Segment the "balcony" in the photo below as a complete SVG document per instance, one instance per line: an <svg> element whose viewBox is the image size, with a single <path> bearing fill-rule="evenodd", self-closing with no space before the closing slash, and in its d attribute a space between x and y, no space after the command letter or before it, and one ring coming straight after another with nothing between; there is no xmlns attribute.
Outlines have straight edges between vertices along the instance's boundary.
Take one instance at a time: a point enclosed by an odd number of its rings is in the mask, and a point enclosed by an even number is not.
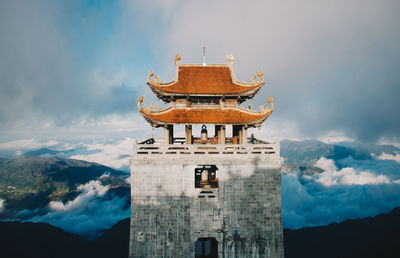
<svg viewBox="0 0 400 258"><path fill-rule="evenodd" d="M135 140L134 147L134 154L143 158L149 155L217 155L266 155L272 157L280 158L280 144L278 140L273 143L266 142L255 138L248 138L247 144L214 144L210 143L200 144L184 144L184 138L174 138L174 144L165 144L163 139L156 139L152 138L138 143ZM228 138L226 142L230 142Z"/></svg>

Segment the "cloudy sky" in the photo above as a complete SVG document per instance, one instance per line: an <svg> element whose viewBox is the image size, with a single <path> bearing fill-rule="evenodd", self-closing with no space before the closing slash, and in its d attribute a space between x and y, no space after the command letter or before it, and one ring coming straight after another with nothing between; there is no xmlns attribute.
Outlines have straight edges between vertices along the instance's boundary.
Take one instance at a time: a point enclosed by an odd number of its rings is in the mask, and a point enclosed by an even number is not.
<svg viewBox="0 0 400 258"><path fill-rule="evenodd" d="M318 1L314 0L280 1L253 1L212 0L199 1L165 0L127 1L54 1L46 0L28 1L2 0L0 6L0 141L31 139L55 140L63 138L147 137L150 127L137 113L136 98L143 95L145 103L159 103L145 84L148 70L155 70L163 81L170 81L174 75L173 55L182 54L182 63L201 63L202 44L207 45L207 63L226 63L225 54L232 53L235 57L235 72L240 80L249 81L257 70L263 70L267 83L251 103L257 108L269 95L275 98L275 111L261 131L265 137L278 138L352 139L369 142L400 142L400 71L400 15L400 2L395 0L372 1L368 0L352 0Z"/></svg>

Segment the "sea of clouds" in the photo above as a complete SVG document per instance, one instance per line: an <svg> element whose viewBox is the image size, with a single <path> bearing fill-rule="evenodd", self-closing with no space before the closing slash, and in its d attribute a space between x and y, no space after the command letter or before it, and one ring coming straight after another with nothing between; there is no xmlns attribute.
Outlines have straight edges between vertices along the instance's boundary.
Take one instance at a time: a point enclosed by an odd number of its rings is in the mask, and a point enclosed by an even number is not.
<svg viewBox="0 0 400 258"><path fill-rule="evenodd" d="M104 198L106 194L109 190L109 186L104 186L96 179L78 187L79 195L74 199L65 203L58 201L51 201L48 206L49 212L44 215L34 217L29 219L29 221L36 222L45 222L61 228L69 232L84 235L90 238L96 237L102 234L105 230L110 228L119 221L130 216L130 206L127 206L127 197L122 197L114 196L111 198Z"/></svg>
<svg viewBox="0 0 400 258"><path fill-rule="evenodd" d="M360 160L355 160L351 157L340 160L334 160L321 157L314 165L324 170L323 172L315 175L303 175L297 171L287 173L282 175L282 214L284 227L289 228L296 229L309 226L318 226L350 219L362 218L388 212L394 208L400 206L400 164L395 160L382 160L378 159Z"/></svg>
<svg viewBox="0 0 400 258"><path fill-rule="evenodd" d="M310 226L318 226L350 219L363 218L389 212L394 208L400 206L400 168L399 153L389 153L371 154L371 158L358 160L350 156L343 159L335 160L322 157L313 165L324 171L317 174L303 174L299 171L293 171L282 174L282 209L283 227L295 229ZM76 198L66 203L58 202L50 202L45 209L20 211L14 218L25 221L46 222L70 232L87 236L92 238L97 236L120 220L130 216L129 193L122 197L109 195L110 191L108 186L102 185L98 179L78 187L79 194ZM44 146L52 149L69 150L68 152L60 152L60 155L66 158L73 158L96 162L118 169L129 171L129 158L132 151L133 138L126 138L113 141L100 141L71 144L62 144L58 142L34 143L35 148ZM5 202L0 199L0 212L5 210ZM22 153L22 149L18 149L18 153ZM23 140L24 148L27 142ZM13 146L17 149L15 142Z"/></svg>
<svg viewBox="0 0 400 258"><path fill-rule="evenodd" d="M20 211L12 218L7 220L18 220L26 222L44 222L63 229L68 232L82 235L91 239L98 237L106 230L110 228L119 221L130 216L130 212L129 195L125 196L120 196L109 193L110 187L101 184L100 179L109 175L105 174L95 180L92 180L87 183L77 187L79 195L73 199L67 202L55 201L51 201L46 207L33 210L25 209ZM4 200L0 199L0 212L6 209L4 206Z"/></svg>

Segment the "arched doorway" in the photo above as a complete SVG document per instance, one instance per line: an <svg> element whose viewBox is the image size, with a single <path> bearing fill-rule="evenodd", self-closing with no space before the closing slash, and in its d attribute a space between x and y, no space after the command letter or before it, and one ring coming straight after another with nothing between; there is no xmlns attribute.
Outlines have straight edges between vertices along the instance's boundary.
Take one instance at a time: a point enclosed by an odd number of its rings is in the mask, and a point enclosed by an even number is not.
<svg viewBox="0 0 400 258"><path fill-rule="evenodd" d="M216 239L214 238L198 238L198 239L195 243L195 257L198 258L217 258L218 256L218 243Z"/></svg>

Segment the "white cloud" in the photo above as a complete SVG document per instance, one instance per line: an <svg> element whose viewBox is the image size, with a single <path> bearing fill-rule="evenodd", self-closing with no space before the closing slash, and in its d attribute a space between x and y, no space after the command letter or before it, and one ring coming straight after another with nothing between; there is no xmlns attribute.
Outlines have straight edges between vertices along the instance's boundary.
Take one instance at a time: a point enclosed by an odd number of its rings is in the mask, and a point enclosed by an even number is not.
<svg viewBox="0 0 400 258"><path fill-rule="evenodd" d="M130 138L126 138L115 143L106 144L102 143L96 143L84 144L88 151L100 151L95 153L89 154L80 154L71 156L70 158L75 159L85 160L86 161L99 163L108 166L119 169L129 166L129 159L133 152L133 143L134 139Z"/></svg>
<svg viewBox="0 0 400 258"><path fill-rule="evenodd" d="M381 160L393 160L399 163L400 163L400 155L399 153L393 154L382 153L381 155L375 157Z"/></svg>
<svg viewBox="0 0 400 258"><path fill-rule="evenodd" d="M248 131L248 138L252 133L257 138L266 140L271 141L286 139L294 140L296 141L309 139L303 135L300 131L299 126L295 123L291 121L287 120L278 119L272 116L272 117L268 118L264 124L259 128L250 128Z"/></svg>
<svg viewBox="0 0 400 258"><path fill-rule="evenodd" d="M91 201L96 198L101 197L109 190L109 186L104 186L98 181L93 180L78 187L78 191L81 192L75 199L64 204L63 202L59 201L51 201L49 204L50 209L54 211L67 211L80 210L84 207L87 207L91 205Z"/></svg>
<svg viewBox="0 0 400 258"><path fill-rule="evenodd" d="M324 142L328 144L334 143L345 142L353 142L356 140L352 138L345 135L344 132L336 131L332 131L325 133L325 134L317 139L318 140Z"/></svg>
<svg viewBox="0 0 400 258"><path fill-rule="evenodd" d="M34 149L45 147L47 147L54 146L58 144L58 141L51 140L45 141L40 141L32 138L30 139L25 139L10 141L8 141L0 143L0 149L9 150L16 150L17 154L22 152L21 151L21 150Z"/></svg>
<svg viewBox="0 0 400 258"><path fill-rule="evenodd" d="M103 198L110 188L107 186L103 186L98 180L93 180L78 187L79 195L74 199L66 203L55 201L50 202L48 206L49 210L46 214L33 217L25 220L36 222L45 222L64 229L65 230L73 233L87 236L92 238L97 236L120 220L130 216L130 209L126 197L122 198L118 197L107 198ZM21 216L27 216L27 210L21 211Z"/></svg>
<svg viewBox="0 0 400 258"><path fill-rule="evenodd" d="M315 166L320 168L326 171L335 171L337 169L335 164L333 160L331 159L327 159L323 157L322 157L316 162Z"/></svg>
<svg viewBox="0 0 400 258"><path fill-rule="evenodd" d="M0 213L2 213L5 208L5 204L4 206L5 200L1 198L0 199Z"/></svg>
<svg viewBox="0 0 400 258"><path fill-rule="evenodd" d="M376 175L370 172L366 171L358 172L352 168L344 168L338 171L326 171L322 173L316 181L328 187L335 185L355 185L376 184L380 184L384 183L387 184L391 182L387 176L381 175Z"/></svg>
<svg viewBox="0 0 400 258"><path fill-rule="evenodd" d="M320 168L324 170L324 172L317 175L316 177L316 181L328 187L336 185L354 185L377 184L388 184L392 181L385 175L376 175L369 171L358 171L351 167L347 167L337 170L333 160L327 159L323 157L316 162L315 166Z"/></svg>
<svg viewBox="0 0 400 258"><path fill-rule="evenodd" d="M121 139L125 137L130 137L134 136L140 138L149 137L148 131L151 128L140 114L133 112L125 114L110 114L99 117L95 119L83 115L76 119L71 120L68 124L64 124L50 123L45 129L40 122L41 118L37 118L27 121L21 121L19 125L7 133L7 139L20 139L22 140L3 141L0 145L0 149L32 149L57 145L58 143L68 141L71 148L75 147L71 142L94 140L114 139L116 138ZM34 135L35 137L24 139L27 135ZM49 140L47 139L57 139L57 141ZM132 100L132 105L135 105L134 100Z"/></svg>
<svg viewBox="0 0 400 258"><path fill-rule="evenodd" d="M382 145L390 145L394 146L398 148L400 148L400 142L398 138L394 137L390 138L386 137L382 137L378 140L377 144Z"/></svg>
<svg viewBox="0 0 400 258"><path fill-rule="evenodd" d="M400 182L398 173L399 165L376 159L360 160L347 159L341 160L335 160L339 166L344 168L338 170L333 160L322 158L316 162L316 166L320 167L325 172L315 175L302 175L297 171L282 174L282 217L284 227L295 229L310 226L317 226L326 225L333 222L340 222L344 220L361 218L386 213L394 208L399 206L400 200ZM373 170L381 171L379 173Z"/></svg>

